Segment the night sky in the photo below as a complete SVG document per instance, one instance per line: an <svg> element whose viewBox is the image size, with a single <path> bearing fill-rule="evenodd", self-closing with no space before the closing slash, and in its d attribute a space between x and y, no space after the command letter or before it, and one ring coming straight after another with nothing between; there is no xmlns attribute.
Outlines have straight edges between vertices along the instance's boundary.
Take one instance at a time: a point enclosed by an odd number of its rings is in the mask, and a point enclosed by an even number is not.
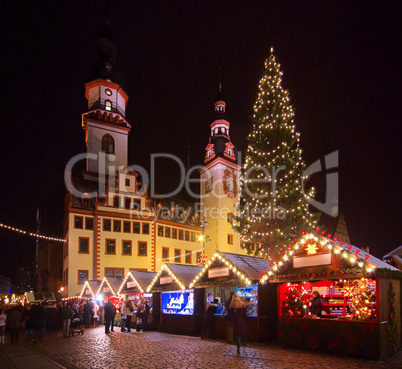
<svg viewBox="0 0 402 369"><path fill-rule="evenodd" d="M150 153L169 152L186 160L189 144L191 164L202 163L218 87L218 69L222 67L223 95L227 103L227 114L231 123L231 141L242 151L246 150L252 110L265 59L272 45L284 71L283 86L289 90L303 150L303 159L309 164L338 149L340 154L340 209L344 214L352 243L359 247L369 246L371 254L380 257L402 244L399 233L402 215L401 144L401 33L398 2L313 1L113 1L111 8L111 26L118 48L117 61L129 99L127 117L132 126L129 142L129 163L149 167ZM64 202L64 167L72 156L85 151L84 131L81 126L81 115L85 108L84 86L91 67L98 58L97 38L103 27L104 1L8 1L1 4L1 51L0 66L2 114L0 127L1 188L0 222L35 232L35 210L38 205L45 209L46 234L61 237ZM16 266L29 264L34 258L35 240L0 228L0 273L14 277ZM167 173L169 166L163 165L157 175L157 191L173 189L175 176ZM325 193L323 175L312 178L318 189L318 199L322 200Z"/></svg>

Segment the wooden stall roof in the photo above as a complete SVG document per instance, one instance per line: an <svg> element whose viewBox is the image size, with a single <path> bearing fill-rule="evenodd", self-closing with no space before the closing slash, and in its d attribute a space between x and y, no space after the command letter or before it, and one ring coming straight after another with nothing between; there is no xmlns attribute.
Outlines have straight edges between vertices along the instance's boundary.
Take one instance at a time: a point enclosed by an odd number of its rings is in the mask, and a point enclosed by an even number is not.
<svg viewBox="0 0 402 369"><path fill-rule="evenodd" d="M89 297L88 295L84 295L85 291L88 289L90 290L91 294L90 298L94 298L96 295L100 285L102 281L98 280L88 280L85 282L80 294L79 295L80 298L85 297Z"/></svg>
<svg viewBox="0 0 402 369"><path fill-rule="evenodd" d="M263 258L245 255L239 254L227 253L221 252L220 254L222 255L248 277L251 281L259 281L264 270L267 272L271 269L270 264L267 260Z"/></svg>
<svg viewBox="0 0 402 369"><path fill-rule="evenodd" d="M116 295L124 279L125 278L115 277L106 277L106 278L113 290L113 295Z"/></svg>
<svg viewBox="0 0 402 369"><path fill-rule="evenodd" d="M143 290L145 291L150 284L151 284L157 273L156 272L142 271L133 271L131 272L133 276L137 281Z"/></svg>

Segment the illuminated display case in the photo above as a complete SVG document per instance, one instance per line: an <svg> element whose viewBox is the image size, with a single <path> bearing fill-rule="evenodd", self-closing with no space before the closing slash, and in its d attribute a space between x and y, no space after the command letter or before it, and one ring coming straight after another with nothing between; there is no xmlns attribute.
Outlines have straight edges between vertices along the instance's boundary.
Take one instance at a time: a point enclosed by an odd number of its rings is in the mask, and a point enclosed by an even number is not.
<svg viewBox="0 0 402 369"><path fill-rule="evenodd" d="M182 315L194 315L194 291L192 288L191 290L171 291L161 292L161 314Z"/></svg>

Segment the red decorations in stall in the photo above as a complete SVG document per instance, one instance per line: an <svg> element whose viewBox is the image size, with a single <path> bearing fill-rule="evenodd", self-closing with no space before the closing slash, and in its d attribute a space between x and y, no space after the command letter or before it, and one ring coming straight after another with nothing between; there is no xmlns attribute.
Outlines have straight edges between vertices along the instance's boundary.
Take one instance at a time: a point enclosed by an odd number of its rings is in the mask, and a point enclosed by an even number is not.
<svg viewBox="0 0 402 369"><path fill-rule="evenodd" d="M307 232L303 231L301 233L302 235L306 235L304 234Z"/></svg>
<svg viewBox="0 0 402 369"><path fill-rule="evenodd" d="M317 228L316 226L315 231L318 232L319 230L318 226Z"/></svg>
<svg viewBox="0 0 402 369"><path fill-rule="evenodd" d="M368 255L365 255L366 260L369 259L370 255L366 254Z"/></svg>
<svg viewBox="0 0 402 369"><path fill-rule="evenodd" d="M339 238L335 237L332 239L336 242L338 239Z"/></svg>
<svg viewBox="0 0 402 369"><path fill-rule="evenodd" d="M328 234L327 237L330 238L331 238L331 234Z"/></svg>
<svg viewBox="0 0 402 369"><path fill-rule="evenodd" d="M283 251L281 251L281 255L284 255L286 253Z"/></svg>
<svg viewBox="0 0 402 369"><path fill-rule="evenodd" d="M325 235L325 230L321 231L321 234L324 235Z"/></svg>
<svg viewBox="0 0 402 369"><path fill-rule="evenodd" d="M263 270L262 273L265 274L266 272L266 270Z"/></svg>
<svg viewBox="0 0 402 369"><path fill-rule="evenodd" d="M295 244L298 240L299 239L295 238L294 240Z"/></svg>
<svg viewBox="0 0 402 369"><path fill-rule="evenodd" d="M359 254L360 252L360 250L358 248L356 251L356 254Z"/></svg>
<svg viewBox="0 0 402 369"><path fill-rule="evenodd" d="M274 262L277 262L279 260L276 258L274 258Z"/></svg>
<svg viewBox="0 0 402 369"><path fill-rule="evenodd" d="M352 250L353 246L351 245L349 245L348 248L350 250Z"/></svg>
<svg viewBox="0 0 402 369"><path fill-rule="evenodd" d="M259 278L262 278L262 274L259 274Z"/></svg>
<svg viewBox="0 0 402 369"><path fill-rule="evenodd" d="M346 242L342 241L340 243L341 245L345 245L343 244Z"/></svg>
<svg viewBox="0 0 402 369"><path fill-rule="evenodd" d="M292 245L290 244L288 244L288 248L292 248Z"/></svg>

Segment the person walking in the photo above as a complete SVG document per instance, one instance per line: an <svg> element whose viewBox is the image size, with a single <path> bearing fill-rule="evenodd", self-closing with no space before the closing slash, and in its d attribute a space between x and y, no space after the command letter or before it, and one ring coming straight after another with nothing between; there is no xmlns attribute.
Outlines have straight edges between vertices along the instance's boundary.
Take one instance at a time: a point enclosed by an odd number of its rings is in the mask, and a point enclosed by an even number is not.
<svg viewBox="0 0 402 369"><path fill-rule="evenodd" d="M131 299L127 299L126 304L126 317L127 315L126 322L127 332L131 332L131 323L134 310L134 308L133 303Z"/></svg>
<svg viewBox="0 0 402 369"><path fill-rule="evenodd" d="M233 309L233 319L234 333L236 338L237 346L237 354L240 354L240 344L242 340L246 347L246 308L239 296L233 295L232 301L230 304L229 309Z"/></svg>
<svg viewBox="0 0 402 369"><path fill-rule="evenodd" d="M18 330L20 326L21 320L21 315L20 311L16 308L13 308L9 313L7 319L7 323L10 330L10 341L12 346L14 343L18 344Z"/></svg>
<svg viewBox="0 0 402 369"><path fill-rule="evenodd" d="M4 344L5 342L5 328L7 320L7 315L6 317L5 311L6 310L2 309L0 311L0 344Z"/></svg>
<svg viewBox="0 0 402 369"><path fill-rule="evenodd" d="M83 309L84 317L85 328L89 328L90 326L93 313L93 308L92 299L91 299L87 301L86 302Z"/></svg>
<svg viewBox="0 0 402 369"><path fill-rule="evenodd" d="M65 338L69 337L69 331L71 320L73 316L73 311L70 307L70 303L68 302L67 301L65 305L61 310L61 318L63 322L63 338Z"/></svg>

